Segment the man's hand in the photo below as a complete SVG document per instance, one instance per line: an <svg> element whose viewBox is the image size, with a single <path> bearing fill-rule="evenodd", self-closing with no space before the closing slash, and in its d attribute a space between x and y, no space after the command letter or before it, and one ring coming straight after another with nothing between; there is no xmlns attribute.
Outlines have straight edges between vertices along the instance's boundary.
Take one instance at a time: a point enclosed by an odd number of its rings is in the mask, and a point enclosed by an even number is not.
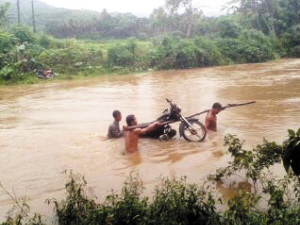
<svg viewBox="0 0 300 225"><path fill-rule="evenodd" d="M157 121L153 123L155 126L156 127L158 127L162 125L163 124Z"/></svg>

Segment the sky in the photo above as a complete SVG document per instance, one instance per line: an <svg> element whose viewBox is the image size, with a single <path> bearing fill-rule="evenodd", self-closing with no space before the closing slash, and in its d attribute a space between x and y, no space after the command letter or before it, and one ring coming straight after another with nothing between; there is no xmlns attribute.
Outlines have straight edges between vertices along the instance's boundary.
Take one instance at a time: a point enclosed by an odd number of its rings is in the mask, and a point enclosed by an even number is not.
<svg viewBox="0 0 300 225"><path fill-rule="evenodd" d="M81 9L99 11L99 12L105 9L110 13L113 12L118 12L123 13L130 12L135 15L141 17L150 15L154 9L164 5L166 0L39 0L46 3L50 5L62 8L77 9ZM225 11L221 12L221 9L226 0L193 0L193 5L201 8L206 16L216 16L221 14L225 14Z"/></svg>

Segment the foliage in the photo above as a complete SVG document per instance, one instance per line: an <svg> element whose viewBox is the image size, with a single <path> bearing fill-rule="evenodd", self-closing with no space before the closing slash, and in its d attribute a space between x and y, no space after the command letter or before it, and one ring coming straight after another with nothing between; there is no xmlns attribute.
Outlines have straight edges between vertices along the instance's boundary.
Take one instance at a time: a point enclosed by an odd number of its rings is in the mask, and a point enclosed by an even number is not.
<svg viewBox="0 0 300 225"><path fill-rule="evenodd" d="M14 33L4 32L0 33L0 42L3 43L2 48L0 70L6 66L13 68L11 65L21 65L16 72L29 73L33 73L34 69L43 70L52 69L60 74L65 74L69 77L78 74L99 74L115 72L123 73L144 71L150 69L168 69L179 68L184 69L188 68L203 67L236 63L259 62L274 59L275 49L269 37L258 31L250 30L244 31L236 38L220 38L200 37L193 39L184 39L178 38L168 35L152 39L152 44L146 41L139 41L134 38L124 40L106 41L105 43L88 41L80 42L74 39L60 40L54 38L46 34L36 35L32 39L30 33L24 32L23 28ZM7 83L6 75L2 75L0 79ZM16 82L13 78L10 83ZM21 45L21 40L25 42Z"/></svg>
<svg viewBox="0 0 300 225"><path fill-rule="evenodd" d="M178 49L176 54L175 67L183 69L186 68L191 68L196 67L197 63L196 52L196 48L193 43L191 43L187 41L182 41L178 44L177 49Z"/></svg>
<svg viewBox="0 0 300 225"><path fill-rule="evenodd" d="M197 20L201 18L201 14L202 12L196 8L193 7L193 0L166 0L166 7L169 12L171 18L176 18L183 29L182 28L182 33L184 29L186 31L184 32L186 37L190 37L193 24ZM179 11L183 11L181 10L185 11L180 15Z"/></svg>
<svg viewBox="0 0 300 225"><path fill-rule="evenodd" d="M299 222L299 217L297 214L300 209L299 201L300 201L299 191L300 185L290 173L283 178L279 179L274 176L270 176L269 170L272 166L281 162L281 159L285 160L286 149L285 145L279 145L274 142L269 142L265 140L262 145L259 145L251 151L243 150L243 144L239 139L232 135L225 136L225 145L228 146L228 150L234 158L232 164L224 168L219 168L215 174L210 176L210 179L217 181L224 179L228 179L234 176L244 174L246 182L250 185L251 189L244 191L239 191L233 198L228 200L228 208L224 214L229 224L294 224ZM290 142L293 147L298 135L293 131L289 130ZM267 210L259 209L259 203L263 201L267 203ZM294 160L299 158L299 155L293 155Z"/></svg>
<svg viewBox="0 0 300 225"><path fill-rule="evenodd" d="M215 206L216 202L212 197L212 193L208 190L209 186L205 185L199 186L195 184L190 185L186 183L186 177L183 177L179 180L174 180L172 181L168 179L164 180L161 186L156 188L154 197L153 198L153 202L150 206L150 210L151 220L148 224L219 224L221 223L221 219L220 214L216 212Z"/></svg>
<svg viewBox="0 0 300 225"><path fill-rule="evenodd" d="M0 84L9 84L23 82L37 82L32 77L35 69L40 70L52 69L61 74L60 79L69 78L73 79L76 75L85 75L111 73L128 73L159 69L182 69L233 64L238 63L256 63L275 59L279 56L300 57L299 18L300 0L265 0L259 1L235 0L228 5L235 8L234 13L214 18L204 16L199 8L193 6L192 0L168 0L165 6L154 10L149 18L139 18L129 13L110 13L105 10L98 14L88 11L79 11L57 10L57 14L63 18L59 21L55 18L49 19L51 12L46 9L42 23L47 25L44 33L33 34L29 27L17 25L4 27L0 32ZM0 23L2 17L7 23L9 16L8 5L1 5L0 12ZM58 41L57 37L67 39ZM27 1L24 5L30 6Z"/></svg>
<svg viewBox="0 0 300 225"><path fill-rule="evenodd" d="M95 51L92 49L83 49L77 46L72 46L72 47L61 49L44 50L39 53L34 59L41 64L43 69L48 69L52 68L60 73L75 73L81 71L85 67L99 63L99 60L101 63L102 55L102 51Z"/></svg>
<svg viewBox="0 0 300 225"><path fill-rule="evenodd" d="M15 37L11 34L5 31L1 31L0 29L0 52L2 53L6 53L13 48L13 37Z"/></svg>
<svg viewBox="0 0 300 225"><path fill-rule="evenodd" d="M199 37L194 40L194 42L197 47L196 53L198 66L209 66L226 65L232 63L232 61L228 58L227 58L223 55L218 47L218 39L213 40L209 38L203 38Z"/></svg>
<svg viewBox="0 0 300 225"><path fill-rule="evenodd" d="M238 23L229 18L225 18L218 21L217 26L221 37L224 38L236 38L238 37L241 30L241 28Z"/></svg>
<svg viewBox="0 0 300 225"><path fill-rule="evenodd" d="M3 80L7 81L9 80L13 80L15 76L16 76L15 71L12 67L8 66L3 67L0 71L0 79Z"/></svg>
<svg viewBox="0 0 300 225"><path fill-rule="evenodd" d="M282 36L283 47L284 47L290 56L298 57L300 56L299 51L300 41L300 24L296 24L298 25L293 26L286 31L288 32L283 33Z"/></svg>
<svg viewBox="0 0 300 225"><path fill-rule="evenodd" d="M155 68L164 69L168 69L173 68L176 56L175 51L175 39L169 36L166 36L166 37L154 39L150 50L150 66Z"/></svg>
<svg viewBox="0 0 300 225"><path fill-rule="evenodd" d="M128 44L124 45L118 45L109 49L108 50L107 56L108 58L108 63L110 67L119 66L124 67L129 66L127 67L132 67L135 65L136 59L136 50L137 46L135 41L133 40L131 40Z"/></svg>
<svg viewBox="0 0 300 225"><path fill-rule="evenodd" d="M292 39L293 32L291 28L299 26L299 16L300 4L299 0L263 0L259 1L241 0L233 0L228 4L228 8L234 9L229 14L217 17L208 17L204 16L199 5L195 4L192 0L166 0L165 5L153 10L150 18L140 18L129 13L110 13L105 9L101 13L85 10L73 10L59 9L48 6L44 3L40 2L36 2L37 6L36 21L39 31L44 30L47 35L51 35L57 38L72 38L96 40L119 39L123 39L133 37L148 40L154 37L169 35L179 37L185 37L194 38L198 36L214 36L219 35L224 38L237 38L241 32L241 28L249 30L258 30L280 42L281 38L285 38ZM11 25L13 22L8 20L9 15L8 6L3 4L0 13L0 25L3 18L6 24ZM26 14L31 14L31 5L29 0L23 0L22 7ZM293 45L293 40L286 40L290 44L283 50L291 55L291 49L298 45ZM24 18L21 14L21 21L31 26L31 18ZM10 0L12 9L10 11L16 12L14 1ZM293 52L298 52L296 48ZM295 36L294 40L298 40Z"/></svg>
<svg viewBox="0 0 300 225"><path fill-rule="evenodd" d="M67 195L66 200L59 202L56 200L48 200L49 204L53 203L59 219L59 224L174 224L197 224L205 222L207 224L220 224L220 215L215 212L215 202L212 198L210 193L204 187L198 187L195 185L187 185L185 177L175 182L168 179L162 180L161 186L157 187L152 202L146 197L142 198L141 195L143 188L142 182L138 175L134 176L131 175L125 183L120 195L113 192L106 197L105 203L101 204L96 204L94 200L88 199L87 194L87 184L84 179L77 176L71 173L70 178L66 185Z"/></svg>
<svg viewBox="0 0 300 225"><path fill-rule="evenodd" d="M296 132L292 130L288 130L289 137L287 141L284 143L283 158L283 164L286 171L288 172L290 167L293 169L294 173L298 176L300 175L300 127L297 132Z"/></svg>
<svg viewBox="0 0 300 225"><path fill-rule="evenodd" d="M104 222L95 211L97 209L101 210L101 208L96 204L94 200L88 199L87 194L86 182L83 176L80 178L71 172L70 173L69 181L66 183L65 187L68 195L67 195L66 199L59 203L56 199L48 200L47 201L48 204L52 203L54 204L56 213L59 219L59 224L97 224L96 221L98 221L98 224L104 224Z"/></svg>
<svg viewBox="0 0 300 225"><path fill-rule="evenodd" d="M11 31L17 39L17 42L20 44L22 44L26 42L28 43L32 43L34 40L34 36L33 32L29 29L29 27L18 25L16 25L11 28Z"/></svg>
<svg viewBox="0 0 300 225"><path fill-rule="evenodd" d="M10 3L7 2L3 4L0 4L0 29L5 27L9 21L10 17L8 14L9 6L10 8Z"/></svg>
<svg viewBox="0 0 300 225"><path fill-rule="evenodd" d="M212 178L218 182L223 176L230 176L234 174L238 171L245 170L246 177L252 179L255 184L256 180L261 178L262 174L264 168L268 168L276 163L278 163L281 161L282 151L282 146L278 145L274 142L269 142L264 139L263 144L259 145L255 149L251 151L243 150L243 143L239 139L232 135L227 135L225 138L225 145L228 146L228 150L234 158L232 164L227 167L218 169L217 174Z"/></svg>
<svg viewBox="0 0 300 225"><path fill-rule="evenodd" d="M18 224L19 225L25 224L36 225L42 225L41 215L37 214L31 215L30 212L30 208L28 204L27 203L28 198L27 200L25 197L16 198L18 197L12 195L11 193L7 191L5 187L0 183L0 188L13 200L15 204L11 210L7 213L6 220L5 222L1 223L1 225L14 225Z"/></svg>
<svg viewBox="0 0 300 225"><path fill-rule="evenodd" d="M18 82L27 83L36 83L38 79L33 75L35 69L40 70L52 69L60 73L75 74L83 71L93 66L101 66L103 59L103 53L99 48L91 46L80 47L74 40L58 40L46 35L36 36L33 38L32 33L22 27L14 27L13 29L16 33L0 32L0 43L2 43L0 51L0 83L5 84L20 83Z"/></svg>
<svg viewBox="0 0 300 225"><path fill-rule="evenodd" d="M49 48L53 42L54 41L49 35L43 34L39 37L39 40L38 41L41 46L45 48Z"/></svg>
<svg viewBox="0 0 300 225"><path fill-rule="evenodd" d="M249 63L262 62L270 60L275 58L274 51L274 47L272 46L270 38L267 37L261 32L253 30L243 30L237 39L227 38L221 39L218 44L219 48L225 57L230 58L233 62L238 63Z"/></svg>

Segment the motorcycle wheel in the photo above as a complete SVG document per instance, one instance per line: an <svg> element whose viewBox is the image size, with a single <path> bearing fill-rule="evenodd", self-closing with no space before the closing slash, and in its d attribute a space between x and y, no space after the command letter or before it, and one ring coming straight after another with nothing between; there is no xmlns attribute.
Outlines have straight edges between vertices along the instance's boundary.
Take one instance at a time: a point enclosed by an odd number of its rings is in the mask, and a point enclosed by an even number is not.
<svg viewBox="0 0 300 225"><path fill-rule="evenodd" d="M189 122L197 133L198 134L192 134L192 133L187 125L184 126L182 136L183 134L184 139L190 142L200 142L204 140L206 136L206 130L202 123L201 123L198 121L189 121Z"/></svg>

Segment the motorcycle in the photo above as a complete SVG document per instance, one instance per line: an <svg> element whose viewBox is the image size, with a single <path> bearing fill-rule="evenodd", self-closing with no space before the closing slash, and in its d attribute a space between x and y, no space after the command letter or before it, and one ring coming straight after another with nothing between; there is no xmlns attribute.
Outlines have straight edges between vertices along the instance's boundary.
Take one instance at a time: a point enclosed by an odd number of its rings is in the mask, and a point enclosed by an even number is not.
<svg viewBox="0 0 300 225"><path fill-rule="evenodd" d="M193 119L194 115L188 117L184 117L181 113L181 108L168 99L165 99L171 106L163 111L163 115L158 118L152 122L158 122L162 124L156 129L146 133L144 137L158 138L161 140L168 140L176 135L176 130L172 129L170 125L171 123L180 122L179 127L179 136L190 142L200 142L204 140L206 136L206 130L204 126L198 119L194 118ZM138 127L145 127L151 123L148 123Z"/></svg>
<svg viewBox="0 0 300 225"><path fill-rule="evenodd" d="M55 76L57 76L59 75L52 70L39 70L35 69L34 71L37 77L41 79L47 79L51 78Z"/></svg>

